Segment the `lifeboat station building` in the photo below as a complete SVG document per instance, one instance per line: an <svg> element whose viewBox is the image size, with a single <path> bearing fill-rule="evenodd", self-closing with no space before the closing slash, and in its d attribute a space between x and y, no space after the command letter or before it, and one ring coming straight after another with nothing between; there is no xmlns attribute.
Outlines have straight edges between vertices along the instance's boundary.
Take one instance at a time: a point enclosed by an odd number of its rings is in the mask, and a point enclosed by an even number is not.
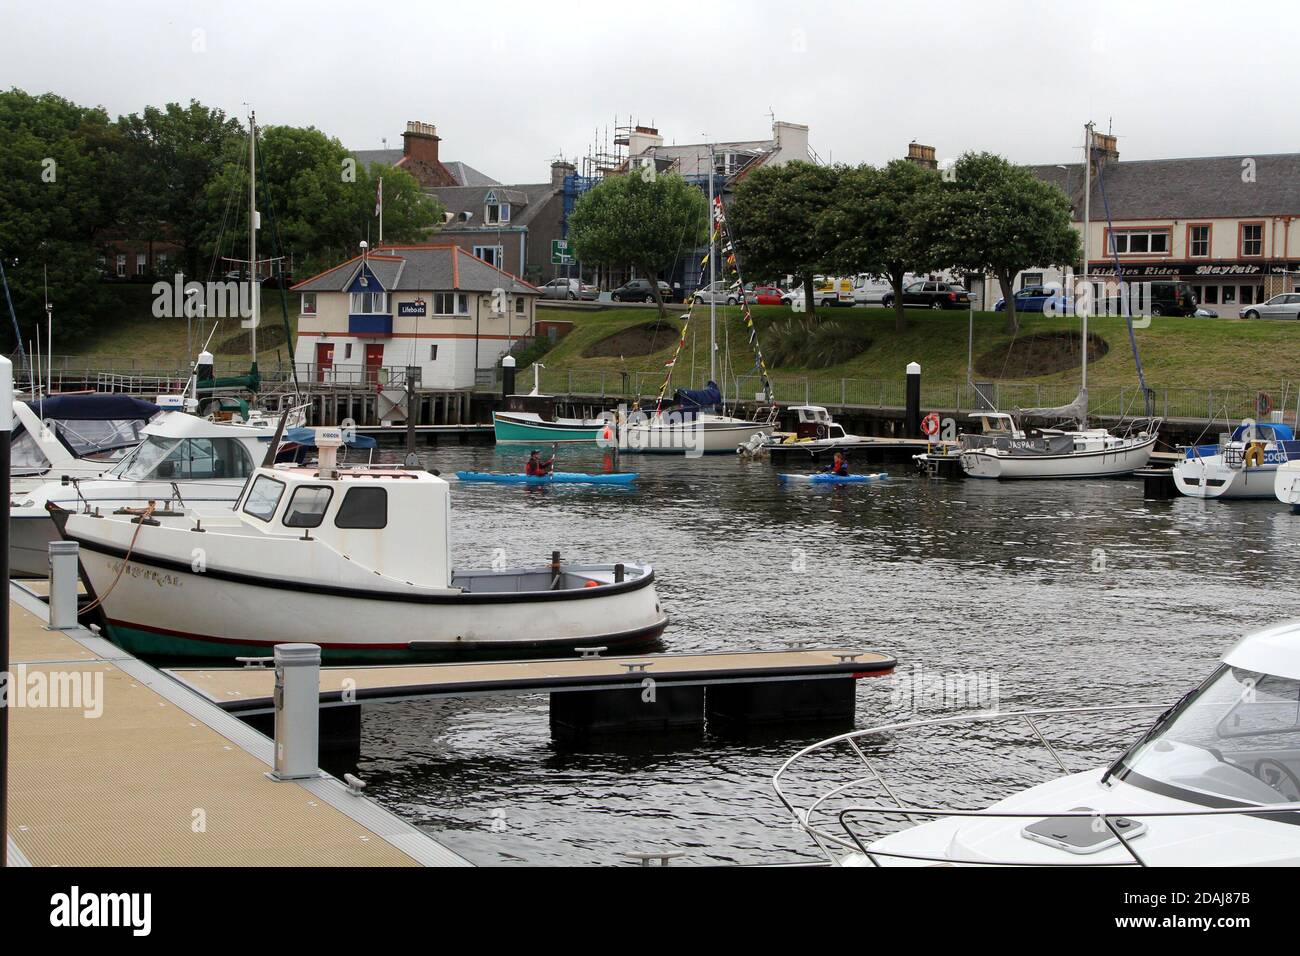
<svg viewBox="0 0 1300 956"><path fill-rule="evenodd" d="M405 381L407 368L418 367L421 388L455 390L472 388L481 381L492 381L495 366L517 341L535 335L537 288L487 263L456 245L392 245L378 247L292 287L301 296L295 361L313 382L382 387L392 381Z"/></svg>

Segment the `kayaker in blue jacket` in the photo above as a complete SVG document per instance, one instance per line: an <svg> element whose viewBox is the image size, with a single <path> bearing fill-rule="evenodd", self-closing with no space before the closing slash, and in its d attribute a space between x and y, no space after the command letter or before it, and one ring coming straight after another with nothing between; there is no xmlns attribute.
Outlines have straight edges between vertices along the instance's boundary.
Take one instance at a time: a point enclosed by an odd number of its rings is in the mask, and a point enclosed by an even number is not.
<svg viewBox="0 0 1300 956"><path fill-rule="evenodd" d="M546 461L541 461L539 450L533 450L526 464L525 470L525 474L529 476L546 476L550 474L554 466L555 456L553 451L551 458Z"/></svg>
<svg viewBox="0 0 1300 956"><path fill-rule="evenodd" d="M821 470L823 473L827 473L842 477L847 477L850 473L847 463L843 456L842 452L837 451L831 464Z"/></svg>

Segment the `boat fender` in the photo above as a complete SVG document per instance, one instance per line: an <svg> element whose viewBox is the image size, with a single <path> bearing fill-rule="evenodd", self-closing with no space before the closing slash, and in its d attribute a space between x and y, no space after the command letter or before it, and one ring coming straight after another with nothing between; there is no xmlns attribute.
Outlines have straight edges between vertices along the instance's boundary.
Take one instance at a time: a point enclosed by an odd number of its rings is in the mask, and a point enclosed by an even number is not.
<svg viewBox="0 0 1300 956"><path fill-rule="evenodd" d="M931 412L922 420L922 430L928 438L933 438L939 433L941 425L939 416L936 412Z"/></svg>
<svg viewBox="0 0 1300 956"><path fill-rule="evenodd" d="M1265 455L1264 444L1257 442L1253 442L1247 448L1243 456L1243 467L1258 467L1263 465L1265 460Z"/></svg>

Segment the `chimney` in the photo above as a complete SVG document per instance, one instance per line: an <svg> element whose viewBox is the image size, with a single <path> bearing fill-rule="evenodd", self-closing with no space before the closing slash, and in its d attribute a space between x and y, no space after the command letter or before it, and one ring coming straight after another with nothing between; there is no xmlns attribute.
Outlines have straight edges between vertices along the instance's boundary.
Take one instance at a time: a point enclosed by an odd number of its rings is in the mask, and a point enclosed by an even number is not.
<svg viewBox="0 0 1300 956"><path fill-rule="evenodd" d="M919 144L913 140L908 147L907 160L924 168L933 170L938 168L935 147Z"/></svg>
<svg viewBox="0 0 1300 956"><path fill-rule="evenodd" d="M441 139L437 135L435 125L416 121L408 121L403 136L404 145L403 149L405 157L413 161L419 161L440 165L438 145Z"/></svg>
<svg viewBox="0 0 1300 956"><path fill-rule="evenodd" d="M557 160L551 164L551 185L555 188L563 188L566 176L576 173L576 168L574 164L563 160Z"/></svg>
<svg viewBox="0 0 1300 956"><path fill-rule="evenodd" d="M657 128L637 125L628 136L628 157L634 157L640 155L649 149L663 145L663 137L659 135Z"/></svg>
<svg viewBox="0 0 1300 956"><path fill-rule="evenodd" d="M1093 157L1096 169L1110 163L1118 162L1119 156L1117 148L1117 139L1114 135L1093 133Z"/></svg>
<svg viewBox="0 0 1300 956"><path fill-rule="evenodd" d="M807 125L774 120L772 131L772 137L776 144L776 155L772 161L782 163L794 160L808 161L810 157L809 150L809 129Z"/></svg>

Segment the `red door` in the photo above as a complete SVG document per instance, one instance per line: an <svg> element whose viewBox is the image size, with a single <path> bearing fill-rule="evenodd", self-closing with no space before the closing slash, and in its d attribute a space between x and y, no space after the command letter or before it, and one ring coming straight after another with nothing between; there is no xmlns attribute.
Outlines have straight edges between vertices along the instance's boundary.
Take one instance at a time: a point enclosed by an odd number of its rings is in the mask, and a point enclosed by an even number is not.
<svg viewBox="0 0 1300 956"><path fill-rule="evenodd" d="M365 359L366 381L367 385L374 386L378 383L379 371L382 366L384 344L366 344L365 349Z"/></svg>
<svg viewBox="0 0 1300 956"><path fill-rule="evenodd" d="M332 368L334 352L334 345L327 343L316 343L316 382L326 382L327 375Z"/></svg>

